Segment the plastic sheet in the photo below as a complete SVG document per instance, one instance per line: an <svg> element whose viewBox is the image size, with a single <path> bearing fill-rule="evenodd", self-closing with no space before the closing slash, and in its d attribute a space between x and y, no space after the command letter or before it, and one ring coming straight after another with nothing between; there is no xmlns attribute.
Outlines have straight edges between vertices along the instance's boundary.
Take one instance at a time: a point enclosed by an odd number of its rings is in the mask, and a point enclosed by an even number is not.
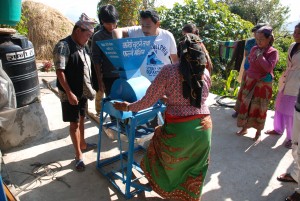
<svg viewBox="0 0 300 201"><path fill-rule="evenodd" d="M16 97L14 88L13 84L11 80L3 69L1 59L0 62L0 132L2 129L6 130L12 125L15 119L16 113Z"/></svg>

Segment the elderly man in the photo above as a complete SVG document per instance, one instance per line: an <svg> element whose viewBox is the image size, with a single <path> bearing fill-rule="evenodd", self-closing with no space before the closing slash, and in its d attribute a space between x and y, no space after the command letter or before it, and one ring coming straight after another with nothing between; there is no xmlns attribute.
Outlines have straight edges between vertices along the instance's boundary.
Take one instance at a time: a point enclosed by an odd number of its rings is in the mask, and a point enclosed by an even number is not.
<svg viewBox="0 0 300 201"><path fill-rule="evenodd" d="M74 27L71 35L59 41L55 47L53 53L53 59L56 70L57 78L57 85L59 92L61 102L63 121L66 122L70 122L70 126L69 130L71 138L75 151L75 169L78 171L85 171L85 165L83 161L83 152L85 152L96 148L96 144L85 143L84 134L84 120L87 103L87 99L93 100L95 93L91 85L91 61L88 52L86 48L86 44L93 33L96 22L83 13L80 18L76 23Z"/></svg>

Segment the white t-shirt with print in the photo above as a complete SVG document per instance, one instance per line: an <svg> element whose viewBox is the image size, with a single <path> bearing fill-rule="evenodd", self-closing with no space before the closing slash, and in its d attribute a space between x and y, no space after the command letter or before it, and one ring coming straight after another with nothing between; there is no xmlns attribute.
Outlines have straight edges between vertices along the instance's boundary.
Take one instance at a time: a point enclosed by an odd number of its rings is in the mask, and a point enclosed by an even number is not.
<svg viewBox="0 0 300 201"><path fill-rule="evenodd" d="M172 33L168 31L163 29L159 29L159 33L154 42L154 44L147 56L143 62L140 68L141 74L151 81L152 82L163 66L171 63L170 56L172 54L177 54L177 50L176 43L174 37ZM135 26L131 27L128 27L128 33L129 37L143 37L145 36L142 30L141 26Z"/></svg>

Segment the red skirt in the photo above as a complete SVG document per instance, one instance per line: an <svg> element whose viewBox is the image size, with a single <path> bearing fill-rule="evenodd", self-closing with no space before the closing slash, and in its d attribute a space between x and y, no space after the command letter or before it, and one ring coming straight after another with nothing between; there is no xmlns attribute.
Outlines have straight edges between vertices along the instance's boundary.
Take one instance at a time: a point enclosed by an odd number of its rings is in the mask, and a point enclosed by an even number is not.
<svg viewBox="0 0 300 201"><path fill-rule="evenodd" d="M245 76L245 82L241 86L241 91L238 95L237 105L238 109L237 126L240 127L248 128L252 127L258 130L263 130L265 123L268 107L270 100L272 96L272 82L263 82L265 81L250 78L247 76Z"/></svg>

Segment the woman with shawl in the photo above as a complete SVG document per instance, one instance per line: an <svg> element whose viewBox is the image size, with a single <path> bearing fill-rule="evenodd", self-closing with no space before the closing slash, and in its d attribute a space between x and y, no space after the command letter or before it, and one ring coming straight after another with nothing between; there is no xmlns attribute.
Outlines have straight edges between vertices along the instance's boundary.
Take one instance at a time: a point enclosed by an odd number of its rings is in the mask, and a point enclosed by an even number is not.
<svg viewBox="0 0 300 201"><path fill-rule="evenodd" d="M238 107L239 109L237 119L237 126L243 128L236 134L240 136L246 134L248 128L252 127L257 130L254 139L255 141L260 140L261 132L264 128L268 107L268 105L272 96L272 92L273 70L279 59L278 52L272 45L274 40L271 26L264 26L257 30L255 37L257 45L252 48L248 57L249 62L250 66L246 73L245 79L241 86L241 93L239 93L237 103L239 103Z"/></svg>
<svg viewBox="0 0 300 201"><path fill-rule="evenodd" d="M123 102L116 102L114 105L116 109L123 111L132 111L136 112L151 106L159 100L165 94L168 98L168 102L165 114L165 121L164 125L156 127L155 132L145 155L141 162L141 166L153 190L163 197L174 200L198 201L201 197L201 193L208 167L209 156L211 144L212 123L209 109L205 102L209 94L209 90L211 83L209 72L205 67L207 62L200 38L193 34L186 34L180 44L180 62L164 66L147 90L145 96L140 100L133 103Z"/></svg>
<svg viewBox="0 0 300 201"><path fill-rule="evenodd" d="M197 35L201 39L199 34L199 30L196 26L195 24L190 23L185 25L184 26L182 29L182 35L185 35L187 33L191 33ZM209 55L209 53L206 48L203 42L201 42L202 50L203 48L207 62L206 65L206 67L208 70L211 75L213 69L213 65L211 59ZM179 55L178 55L179 57L181 56ZM180 54L179 52L178 54Z"/></svg>

